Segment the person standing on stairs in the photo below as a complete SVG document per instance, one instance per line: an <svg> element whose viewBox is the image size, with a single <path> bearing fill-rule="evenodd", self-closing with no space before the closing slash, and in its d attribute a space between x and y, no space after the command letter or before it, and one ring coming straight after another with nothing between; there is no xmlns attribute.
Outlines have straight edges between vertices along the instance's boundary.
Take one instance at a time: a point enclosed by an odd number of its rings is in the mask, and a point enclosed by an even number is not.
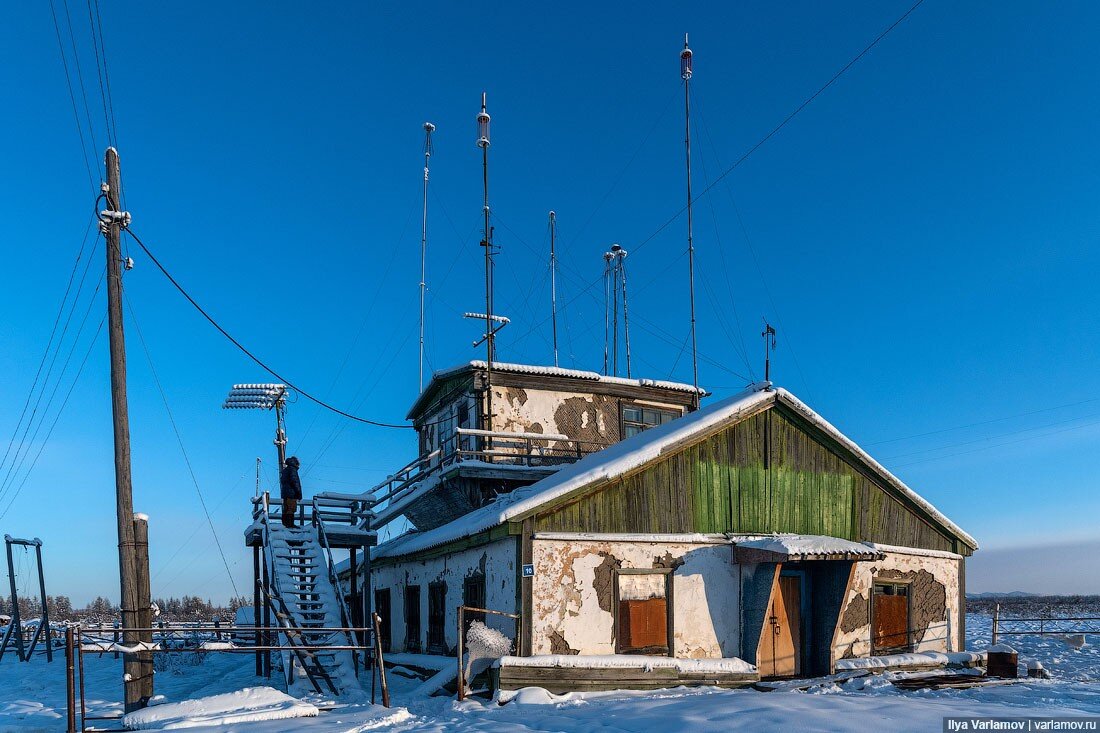
<svg viewBox="0 0 1100 733"><path fill-rule="evenodd" d="M302 489L298 471L300 466L300 461L295 455L286 459L285 464L280 473L280 492L282 503L281 517L283 525L289 528L296 528L295 517L298 502L302 499Z"/></svg>

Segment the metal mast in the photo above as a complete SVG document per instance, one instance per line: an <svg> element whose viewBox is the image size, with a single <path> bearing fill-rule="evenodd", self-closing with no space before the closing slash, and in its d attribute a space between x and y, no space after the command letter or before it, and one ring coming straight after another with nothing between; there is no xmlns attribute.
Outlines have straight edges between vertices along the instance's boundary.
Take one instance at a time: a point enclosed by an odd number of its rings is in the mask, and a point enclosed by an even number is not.
<svg viewBox="0 0 1100 733"><path fill-rule="evenodd" d="M427 122L422 126L425 131L424 156L423 196L422 223L421 256L421 271L419 287L420 305L419 330L419 388L422 393L424 386L424 354L425 330L426 259L429 170L430 157L433 151L431 137L435 127L432 123Z"/></svg>
<svg viewBox="0 0 1100 733"><path fill-rule="evenodd" d="M605 285L605 333L604 360L603 371L604 375L608 375L609 358L610 316L611 288L611 264L613 256L610 252L605 252L603 256L605 263L604 277Z"/></svg>
<svg viewBox="0 0 1100 733"><path fill-rule="evenodd" d="M625 267L625 259L628 253L620 245L616 244L612 248L613 251L617 251L618 259L618 265L621 276L621 281L623 305L624 336L625 342L626 364L626 374L627 378L631 378L631 356L629 332L628 310L627 297L627 275Z"/></svg>
<svg viewBox="0 0 1100 733"><path fill-rule="evenodd" d="M556 368L559 364L558 353L557 330L556 289L556 253L555 249L556 227L556 215L554 211L549 211L549 217L550 239L550 268L551 290L552 322L552 332L554 364Z"/></svg>
<svg viewBox="0 0 1100 733"><path fill-rule="evenodd" d="M490 143L490 116L486 110L486 93L483 91L481 110L477 117L479 139L476 144L482 149L483 175L483 212L484 220L482 245L485 253L485 285L486 307L485 318L487 363L485 389L486 393L483 429L492 430L492 364L495 354L495 337L493 325L493 259L492 228L490 222L490 213L488 179L488 160L487 153Z"/></svg>
<svg viewBox="0 0 1100 733"><path fill-rule="evenodd" d="M687 192L687 232L689 275L689 287L691 334L693 369L693 406L698 409L699 403L698 378L698 354L697 349L694 280L694 261L692 199L691 186L690 86L692 74L692 52L688 46L688 36L685 32L684 47L680 54L680 62L681 76L684 82L685 120L685 149Z"/></svg>

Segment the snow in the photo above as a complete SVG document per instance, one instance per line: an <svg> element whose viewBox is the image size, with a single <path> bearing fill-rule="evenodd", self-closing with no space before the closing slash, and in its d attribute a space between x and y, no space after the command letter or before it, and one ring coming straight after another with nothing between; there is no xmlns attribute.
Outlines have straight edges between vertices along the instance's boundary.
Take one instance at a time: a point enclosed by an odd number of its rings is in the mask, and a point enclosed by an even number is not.
<svg viewBox="0 0 1100 733"><path fill-rule="evenodd" d="M576 490L636 469L699 433L736 420L774 400L780 400L867 462L895 490L905 495L930 516L969 545L978 548L975 540L892 474L833 426L785 389L773 389L770 382L759 382L736 394L664 424L639 433L592 454L531 485L511 492L449 523L428 531L407 533L378 546L374 554L378 557L390 557L429 549L488 529L525 514L543 504ZM558 368L520 365L499 365L494 362L494 368L513 367L533 374ZM866 546L860 545L860 552L866 552Z"/></svg>
<svg viewBox="0 0 1100 733"><path fill-rule="evenodd" d="M954 652L948 653L927 652L923 653L907 653L838 660L836 665L837 671L843 671L873 669L901 669L934 665L946 666L951 665L959 666L980 664L984 662L985 654L980 652Z"/></svg>
<svg viewBox="0 0 1100 733"><path fill-rule="evenodd" d="M917 548L884 544L871 542L863 542L862 544L875 550L886 553L914 555L937 558L958 560L963 559L962 555L952 552Z"/></svg>
<svg viewBox="0 0 1100 733"><path fill-rule="evenodd" d="M621 542L644 543L679 544L730 544L729 536L722 534L683 533L679 534L659 533L593 533L561 532L537 532L532 535L535 540L598 542Z"/></svg>
<svg viewBox="0 0 1100 733"><path fill-rule="evenodd" d="M255 687L212 696L153 706L127 714L123 718L124 725L131 729L172 729L318 716L318 710L314 705L298 700L270 687Z"/></svg>
<svg viewBox="0 0 1100 733"><path fill-rule="evenodd" d="M1007 644L1001 643L987 647L987 653L995 653L1016 654L1017 650Z"/></svg>
<svg viewBox="0 0 1100 733"><path fill-rule="evenodd" d="M1022 679L1011 684L967 689L901 691L890 682L918 673L885 671L859 676L849 673L819 680L817 685L803 693L786 685L773 692L705 688L577 693L556 696L536 687L518 691L506 705L472 699L459 703L446 696L430 698L415 691L422 682L397 675L388 676L395 708L350 704L306 718L244 722L201 728L208 733L281 733L290 729L314 733L355 733L391 729L407 733L535 733L600 731L604 733L737 730L751 733L793 729L803 733L866 733L870 730L911 733L942 730L943 717L1100 716L1100 645L1092 643L1077 650L1058 637L1018 636L1011 639L1022 661L1041 660L1054 679ZM0 663L0 731L15 733L64 730L65 715L64 661L47 664L41 654L25 665L7 654ZM156 691L168 704L270 685L271 681L255 676L252 654L210 653L199 664L156 673ZM84 656L90 715L121 714L121 660L91 654ZM967 617L968 649L981 650L990 645L991 617L973 614ZM414 657L419 668L432 658L454 670L454 658L390 654L388 658ZM118 728L107 721L96 721L100 728Z"/></svg>
<svg viewBox="0 0 1100 733"><path fill-rule="evenodd" d="M839 538L815 535L777 534L743 540L735 539L737 547L751 548L785 555L806 557L836 555L849 555L871 559L881 559L882 553L863 544Z"/></svg>
<svg viewBox="0 0 1100 733"><path fill-rule="evenodd" d="M636 669L641 668L647 671L659 668L671 668L683 673L733 673L752 674L757 671L754 666L738 658L710 659L691 659L662 656L630 655L545 655L525 657L505 656L498 661L497 666L520 667L548 667L578 669Z"/></svg>

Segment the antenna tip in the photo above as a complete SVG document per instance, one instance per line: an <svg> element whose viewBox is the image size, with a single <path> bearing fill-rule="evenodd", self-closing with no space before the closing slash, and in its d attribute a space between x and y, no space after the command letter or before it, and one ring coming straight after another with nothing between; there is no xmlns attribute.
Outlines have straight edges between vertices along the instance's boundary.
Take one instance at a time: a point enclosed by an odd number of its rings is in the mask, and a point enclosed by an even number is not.
<svg viewBox="0 0 1100 733"><path fill-rule="evenodd" d="M556 216L556 215L555 211L551 210L548 214L552 217Z"/></svg>
<svg viewBox="0 0 1100 733"><path fill-rule="evenodd" d="M424 122L423 129L428 132L432 132L436 129L435 125L430 122Z"/></svg>

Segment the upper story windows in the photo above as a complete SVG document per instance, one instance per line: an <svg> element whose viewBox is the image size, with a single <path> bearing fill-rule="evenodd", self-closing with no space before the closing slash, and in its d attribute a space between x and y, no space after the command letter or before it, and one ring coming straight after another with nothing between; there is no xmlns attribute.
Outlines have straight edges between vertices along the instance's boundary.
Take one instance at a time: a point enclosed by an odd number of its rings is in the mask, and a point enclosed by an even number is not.
<svg viewBox="0 0 1100 733"><path fill-rule="evenodd" d="M634 404L636 405L624 405L622 409L623 438L628 438L652 427L667 423L681 415L679 411L662 409Z"/></svg>

